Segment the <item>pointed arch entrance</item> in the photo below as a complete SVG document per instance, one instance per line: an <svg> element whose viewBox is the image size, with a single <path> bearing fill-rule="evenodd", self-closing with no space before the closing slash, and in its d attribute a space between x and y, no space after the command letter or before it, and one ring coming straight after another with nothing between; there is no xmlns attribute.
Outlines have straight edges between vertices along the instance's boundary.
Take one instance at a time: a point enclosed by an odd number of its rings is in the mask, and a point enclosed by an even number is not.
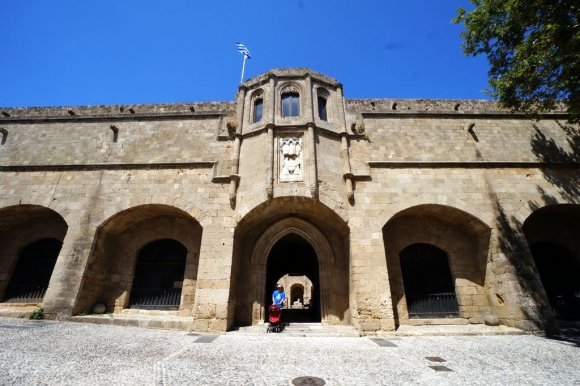
<svg viewBox="0 0 580 386"><path fill-rule="evenodd" d="M286 318L296 317L296 321L322 322L328 324L350 324L349 291L349 261L348 257L349 231L344 221L335 213L327 207L314 200L294 197L274 199L259 206L246 215L238 224L234 241L234 254L229 303L229 326L240 326L257 325L265 322L267 308L272 304L272 293L277 282L284 285L287 298L290 302L292 285L302 282L305 290L299 302L284 313ZM305 299L309 299L309 304L305 304Z"/></svg>
<svg viewBox="0 0 580 386"><path fill-rule="evenodd" d="M271 293L279 279L286 274L298 276L303 275L307 276L313 283L314 290L312 304L307 315L304 315L308 321L320 321L328 316L329 268L334 263L334 258L331 248L323 234L311 224L298 218L287 218L276 223L264 232L256 244L252 255L253 277L256 284L253 302L253 324L267 317L266 310L271 302Z"/></svg>
<svg viewBox="0 0 580 386"><path fill-rule="evenodd" d="M287 304L283 319L287 322L321 322L320 286L318 258L315 251L307 241L297 234L290 233L280 239L272 248L269 254L266 266L266 284L264 290L265 298L263 304L271 304L271 293L277 284L283 284L287 299ZM303 299L303 287L293 282L305 277L312 283L312 292L311 301L308 308L298 307L293 307L297 297L297 287L302 288L301 298Z"/></svg>

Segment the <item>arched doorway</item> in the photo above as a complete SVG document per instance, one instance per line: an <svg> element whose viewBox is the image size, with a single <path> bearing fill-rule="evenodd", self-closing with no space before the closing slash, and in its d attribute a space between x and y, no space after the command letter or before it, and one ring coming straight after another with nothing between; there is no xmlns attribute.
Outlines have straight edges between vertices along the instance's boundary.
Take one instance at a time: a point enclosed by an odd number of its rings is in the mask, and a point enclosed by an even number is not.
<svg viewBox="0 0 580 386"><path fill-rule="evenodd" d="M172 239L161 239L149 243L142 248L138 256L129 304L129 308L167 310L175 310L179 309L186 262L187 250L180 242Z"/></svg>
<svg viewBox="0 0 580 386"><path fill-rule="evenodd" d="M533 257L553 312L555 317L560 320L580 320L580 273L574 262L574 258L572 252L566 248L552 242L536 242L530 246Z"/></svg>
<svg viewBox="0 0 580 386"><path fill-rule="evenodd" d="M18 205L0 209L0 300L7 303L36 304L42 302L49 285L68 227L62 216L53 210L42 206L34 205Z"/></svg>
<svg viewBox="0 0 580 386"><path fill-rule="evenodd" d="M496 307L489 302L490 289L495 285L493 275L488 275L487 259L490 242L491 228L473 215L453 207L434 204L424 204L404 209L396 214L383 226L383 237L396 326L407 324L429 324L428 319L456 317L472 323L482 323L486 314L501 312L500 306Z"/></svg>
<svg viewBox="0 0 580 386"><path fill-rule="evenodd" d="M14 303L24 303L41 302L47 289L57 259L63 243L59 239L48 238L39 240L30 244L23 249L19 255L17 263L7 288L3 302Z"/></svg>
<svg viewBox="0 0 580 386"><path fill-rule="evenodd" d="M291 286L290 291L290 307L294 307L294 305L303 305L305 304L304 293L304 286L300 284L295 284Z"/></svg>
<svg viewBox="0 0 580 386"><path fill-rule="evenodd" d="M148 204L127 209L114 215L101 224L97 230L94 243L73 314L81 314L90 311L96 303L104 303L107 312L118 313L131 308L179 311L178 316L191 316L195 299L202 229L199 223L192 217L178 208L159 204Z"/></svg>
<svg viewBox="0 0 580 386"><path fill-rule="evenodd" d="M312 282L313 293L310 308L299 308L293 309L291 306L293 293L289 292L290 288L284 288L289 300L288 308L284 313L284 318L285 322L321 322L320 301L319 267L317 254L310 244L303 238L296 234L292 233L283 237L273 246L268 257L266 272L266 283L264 304L268 305L271 304L271 295L276 284L280 283L282 278L286 276L305 276Z"/></svg>
<svg viewBox="0 0 580 386"><path fill-rule="evenodd" d="M459 317L459 310L455 292L455 288L448 261L447 254L442 250L432 245L423 243L417 243L404 248L400 253L400 261L408 310L409 318L426 318Z"/></svg>
<svg viewBox="0 0 580 386"><path fill-rule="evenodd" d="M564 321L580 321L580 205L551 205L534 211L524 222L523 229L538 273L544 288L549 303L555 318Z"/></svg>
<svg viewBox="0 0 580 386"><path fill-rule="evenodd" d="M316 200L300 197L281 197L267 201L252 210L238 222L235 232L231 282L228 306L228 328L262 324L267 317L266 312L272 301L271 297L277 280L286 275L292 278L299 278L288 274L304 275L313 284L312 319L326 324L345 325L352 323L349 305L349 230L344 220L333 211ZM299 261L285 262L285 248L295 248L290 256L304 256ZM292 286L287 286L284 290L289 291ZM292 294L286 292L287 297Z"/></svg>

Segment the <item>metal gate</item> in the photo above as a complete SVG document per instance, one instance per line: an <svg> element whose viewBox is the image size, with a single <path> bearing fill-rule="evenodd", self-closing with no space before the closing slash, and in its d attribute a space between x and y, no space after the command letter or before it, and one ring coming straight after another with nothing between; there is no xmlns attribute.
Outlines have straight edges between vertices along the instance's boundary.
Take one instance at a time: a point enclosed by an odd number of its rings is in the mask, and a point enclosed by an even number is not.
<svg viewBox="0 0 580 386"><path fill-rule="evenodd" d="M3 301L9 303L34 303L41 302L45 294L57 259L62 246L62 242L56 239L43 239L30 244L21 251L16 265L6 291Z"/></svg>
<svg viewBox="0 0 580 386"><path fill-rule="evenodd" d="M130 299L130 308L164 310L177 310L180 304L182 285L183 283L187 250L182 244L175 240L169 239L162 239L147 244L139 253Z"/></svg>
<svg viewBox="0 0 580 386"><path fill-rule="evenodd" d="M419 243L411 245L402 250L400 254L401 267L409 316L411 318L430 318L453 317L459 316L459 309L456 297L453 279L450 270L446 253L442 250L432 245Z"/></svg>

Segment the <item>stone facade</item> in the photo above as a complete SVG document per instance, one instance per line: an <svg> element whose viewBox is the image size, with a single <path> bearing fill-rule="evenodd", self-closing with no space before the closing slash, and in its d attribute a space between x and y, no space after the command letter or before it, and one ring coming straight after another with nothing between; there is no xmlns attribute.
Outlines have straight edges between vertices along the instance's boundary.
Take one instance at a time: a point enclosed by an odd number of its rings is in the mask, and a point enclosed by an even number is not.
<svg viewBox="0 0 580 386"><path fill-rule="evenodd" d="M0 285L0 315L42 306L50 318L72 318L89 313L100 302L113 317L132 308L136 272L144 248L154 240L174 239L187 249L179 279L174 280L179 298L176 308L155 310L151 314L189 318L196 331L224 332L236 326L263 323L273 286L286 275L304 277L314 322L354 325L363 335L392 331L402 324L456 323L480 324L489 321L537 332L555 328L555 310L533 250L540 243L552 243L566 249L573 275L580 273L580 183L578 126L567 124L564 112L555 111L535 120L498 108L494 102L462 100L345 100L341 83L308 69L275 69L241 84L235 102L158 105L0 108ZM418 244L436 247L446 258L458 311L453 317L418 317L409 314L409 290L401 264L402 250ZM40 301L9 301L7 293L25 246L48 237L63 242L45 293Z"/></svg>

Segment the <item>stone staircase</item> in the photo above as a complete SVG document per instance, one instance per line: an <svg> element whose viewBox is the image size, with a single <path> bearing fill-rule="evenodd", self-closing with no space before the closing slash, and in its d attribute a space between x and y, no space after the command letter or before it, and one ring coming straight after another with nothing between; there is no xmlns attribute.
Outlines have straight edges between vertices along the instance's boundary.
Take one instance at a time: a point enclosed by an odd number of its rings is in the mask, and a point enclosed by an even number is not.
<svg viewBox="0 0 580 386"><path fill-rule="evenodd" d="M270 333L282 336L305 337L359 337L360 333L352 325L330 325L319 323L286 323L283 329L280 333ZM267 334L268 324L264 323L259 325L240 327L235 330L227 332L227 335L254 336Z"/></svg>

